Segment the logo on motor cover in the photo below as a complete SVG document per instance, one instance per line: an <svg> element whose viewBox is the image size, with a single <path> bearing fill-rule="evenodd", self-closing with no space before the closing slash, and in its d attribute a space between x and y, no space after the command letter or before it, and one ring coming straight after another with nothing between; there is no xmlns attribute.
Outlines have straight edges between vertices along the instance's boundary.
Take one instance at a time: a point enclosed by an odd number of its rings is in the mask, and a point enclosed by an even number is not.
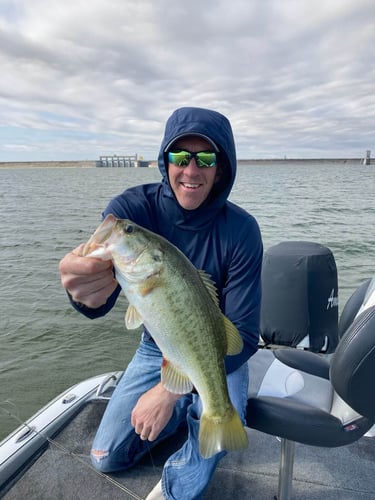
<svg viewBox="0 0 375 500"><path fill-rule="evenodd" d="M332 289L331 293L328 299L327 306L327 310L330 309L335 308L333 307L338 307L338 296L335 296L334 293L334 289Z"/></svg>

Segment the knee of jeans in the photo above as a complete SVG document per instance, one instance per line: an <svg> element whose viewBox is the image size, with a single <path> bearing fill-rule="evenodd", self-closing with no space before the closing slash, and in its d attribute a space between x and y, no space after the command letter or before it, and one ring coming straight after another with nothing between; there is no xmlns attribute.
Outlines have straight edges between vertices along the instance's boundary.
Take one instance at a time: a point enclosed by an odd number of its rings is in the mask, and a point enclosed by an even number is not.
<svg viewBox="0 0 375 500"><path fill-rule="evenodd" d="M127 443L127 446L124 445L111 451L92 448L91 451L90 456L92 464L98 471L106 473L126 469L131 467L145 454L148 449L147 445L134 434L134 439Z"/></svg>
<svg viewBox="0 0 375 500"><path fill-rule="evenodd" d="M109 452L100 450L92 449L90 455L91 460L92 464L95 468L101 472L110 472L111 470L109 458Z"/></svg>
<svg viewBox="0 0 375 500"><path fill-rule="evenodd" d="M108 473L129 468L132 464L123 460L118 460L118 457L116 457L116 454L112 454L107 451L92 449L90 454L91 462L94 468L99 471L103 473Z"/></svg>

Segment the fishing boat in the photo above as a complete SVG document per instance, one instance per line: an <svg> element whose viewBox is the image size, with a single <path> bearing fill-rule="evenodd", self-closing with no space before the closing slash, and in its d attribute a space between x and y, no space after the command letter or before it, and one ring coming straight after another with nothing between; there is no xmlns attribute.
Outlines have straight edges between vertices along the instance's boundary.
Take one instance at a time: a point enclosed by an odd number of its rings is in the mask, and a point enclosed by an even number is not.
<svg viewBox="0 0 375 500"><path fill-rule="evenodd" d="M332 254L320 245L302 242L288 242L271 248L265 255L262 279L264 294L261 325L262 339L259 350L249 361L251 380L249 389L246 430L250 443L246 450L230 453L222 459L205 494L204 499L255 499L328 499L375 500L375 312L375 277L365 281L349 298L338 321L336 268ZM89 455L92 441L106 406L123 372L115 371L85 380L64 391L0 443L0 497L7 500L20 499L144 499L160 478L164 462L184 441L186 434L184 430L155 447L132 469L111 474L100 473L91 466ZM277 268L278 288L273 284ZM305 312L292 314L296 308ZM289 292L285 300L284 285ZM320 297L324 305L319 312ZM283 307L274 306L280 301Z"/></svg>

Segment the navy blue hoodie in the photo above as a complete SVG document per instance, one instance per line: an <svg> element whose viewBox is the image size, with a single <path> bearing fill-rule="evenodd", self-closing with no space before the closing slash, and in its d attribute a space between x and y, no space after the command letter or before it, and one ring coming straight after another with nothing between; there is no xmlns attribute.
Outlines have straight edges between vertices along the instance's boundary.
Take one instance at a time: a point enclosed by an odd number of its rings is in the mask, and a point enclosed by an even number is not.
<svg viewBox="0 0 375 500"><path fill-rule="evenodd" d="M260 279L263 250L261 236L257 222L251 215L227 200L236 176L236 156L234 140L230 124L226 117L217 112L205 109L187 107L176 110L167 121L165 132L158 158L158 164L162 177L162 182L131 187L111 201L102 216L112 213L118 218L126 218L163 236L180 249L198 269L204 269L217 285L221 310L237 327L243 339L244 347L240 354L226 357L226 367L228 373L236 369L256 351L258 346L261 293L261 284ZM167 146L182 136L196 134L208 137L218 146L224 173L214 187L208 199L199 208L192 210L186 210L179 205L169 184L165 152ZM121 289L118 289L108 300L106 304L98 309L76 308L89 317L94 318L107 313L113 306Z"/></svg>

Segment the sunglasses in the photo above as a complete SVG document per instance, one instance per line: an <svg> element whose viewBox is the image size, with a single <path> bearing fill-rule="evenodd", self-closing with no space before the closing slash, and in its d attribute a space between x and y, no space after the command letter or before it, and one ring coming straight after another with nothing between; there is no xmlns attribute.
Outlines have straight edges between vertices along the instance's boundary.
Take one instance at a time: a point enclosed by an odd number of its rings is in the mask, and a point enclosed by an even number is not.
<svg viewBox="0 0 375 500"><path fill-rule="evenodd" d="M187 167L189 164L192 158L194 158L198 167L201 168L217 167L217 156L216 152L206 151L195 152L191 152L184 150L173 150L168 152L168 162L180 167Z"/></svg>

